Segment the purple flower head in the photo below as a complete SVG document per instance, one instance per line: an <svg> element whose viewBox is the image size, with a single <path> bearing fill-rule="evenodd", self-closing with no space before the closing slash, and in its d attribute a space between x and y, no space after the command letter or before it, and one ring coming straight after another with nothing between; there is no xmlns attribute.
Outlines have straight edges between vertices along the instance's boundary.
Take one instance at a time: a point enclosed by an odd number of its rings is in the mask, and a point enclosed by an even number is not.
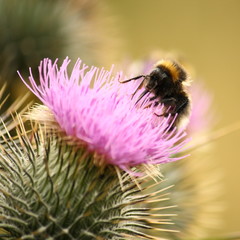
<svg viewBox="0 0 240 240"><path fill-rule="evenodd" d="M94 67L89 68L78 59L70 75L67 69L70 61L67 57L59 68L56 61L54 62L48 59L44 59L39 66L39 76L40 86L37 85L30 70L29 83L22 79L29 89L45 104L52 114L59 127L67 136L85 144L88 150L96 154L102 163L117 166L126 171L130 171L130 168L136 166L144 164L160 164L179 159L172 156L180 151L186 140L180 141L186 134L181 131L176 131L168 132L169 123L169 119L156 117L154 114L157 108L149 107L140 107L135 105L136 100L131 98L132 94L136 88L136 82L132 82L125 84L119 84L120 73L113 77L112 70L108 71Z"/></svg>
<svg viewBox="0 0 240 240"><path fill-rule="evenodd" d="M188 126L188 132L192 135L198 135L198 134L206 132L212 127L214 118L213 115L214 115L211 109L212 101L212 97L207 91L204 86L201 82L197 82L193 83L190 89L191 94L192 98L192 111L190 117L190 122Z"/></svg>

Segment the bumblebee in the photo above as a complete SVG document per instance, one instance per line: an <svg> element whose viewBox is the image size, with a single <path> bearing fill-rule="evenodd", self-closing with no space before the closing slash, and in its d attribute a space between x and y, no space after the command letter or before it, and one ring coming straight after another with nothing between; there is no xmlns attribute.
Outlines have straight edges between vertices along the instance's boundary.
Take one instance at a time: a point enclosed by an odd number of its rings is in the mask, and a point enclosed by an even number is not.
<svg viewBox="0 0 240 240"><path fill-rule="evenodd" d="M186 72L180 65L174 61L168 60L161 60L156 63L153 70L147 75L140 75L130 79L120 82L125 83L142 78L142 81L136 90L133 94L133 96L144 86L144 90L137 99L136 104L141 100L144 96L152 94L152 96L147 99L150 103L156 106L163 103L164 109L163 114L159 115L155 113L155 115L160 116L166 117L171 116L175 119L171 127L171 129L185 125L190 113L190 98L185 86L190 86L190 82Z"/></svg>

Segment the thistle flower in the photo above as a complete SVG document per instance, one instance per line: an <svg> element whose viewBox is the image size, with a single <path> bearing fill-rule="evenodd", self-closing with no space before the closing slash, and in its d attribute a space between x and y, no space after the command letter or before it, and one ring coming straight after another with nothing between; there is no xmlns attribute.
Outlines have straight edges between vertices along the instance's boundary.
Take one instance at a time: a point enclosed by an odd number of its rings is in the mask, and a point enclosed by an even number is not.
<svg viewBox="0 0 240 240"><path fill-rule="evenodd" d="M170 211L174 206L166 204L162 208L160 204L169 201L167 190L172 186L161 188L159 181L152 183L153 179L146 174L137 177L139 186L132 179L132 174L139 175L137 168L142 165L156 165L178 159L180 157L171 158L171 154L176 154L186 141L178 142L186 135L182 132L168 132L170 125L169 120L157 118L153 113L157 109L137 107L131 98L131 94L135 86L118 84L119 75L112 77L111 72L100 70L94 67L87 71L87 67L78 60L71 74L68 76L67 67L70 61L66 59L60 68L54 63L47 59L40 64L40 86L36 84L31 73L28 86L46 106L35 106L27 116L37 123L27 132L21 118L18 118L19 126L16 130L18 134L14 138L7 132L7 137L2 136L3 145L0 154L0 235L3 239L51 239L66 240L71 239L92 240L112 239L116 240L127 239L160 239L159 234L164 231L175 232L174 228L165 226L172 225L171 218L174 214ZM120 183L117 173L110 167L99 168L99 166L117 166L122 174ZM143 231L147 229L157 231L157 236ZM159 203L157 208L149 207L152 202ZM162 210L168 211L162 214Z"/></svg>
<svg viewBox="0 0 240 240"><path fill-rule="evenodd" d="M75 65L71 74L66 71L70 61L67 57L59 69L56 60L53 64L48 58L42 61L39 68L40 74L40 84L38 87L31 73L29 79L29 85L23 78L22 80L39 99L44 103L46 107L38 106L28 115L32 119L41 122L60 132L64 132L65 135L77 144L86 146L89 151L94 153L96 157L94 161L98 164L108 164L117 166L126 171L131 171L130 168L142 165L154 165L169 162L180 158L171 156L177 153L182 147L186 140L179 143L185 135L183 131L167 133L170 126L169 119L165 118L158 119L153 113L157 110L153 107L147 108L142 107L137 107L131 96L137 84L119 84L118 80L120 75L113 76L111 71L100 70L94 67L87 71L87 66L83 64L78 60Z"/></svg>

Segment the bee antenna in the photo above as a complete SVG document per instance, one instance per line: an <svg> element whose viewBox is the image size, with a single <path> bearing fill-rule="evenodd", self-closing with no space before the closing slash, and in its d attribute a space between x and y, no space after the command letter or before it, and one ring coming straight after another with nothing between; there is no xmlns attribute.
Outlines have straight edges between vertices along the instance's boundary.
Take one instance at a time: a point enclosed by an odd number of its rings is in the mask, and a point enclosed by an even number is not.
<svg viewBox="0 0 240 240"><path fill-rule="evenodd" d="M133 78L122 81L118 81L121 83L125 83L129 82L133 80L136 80L142 77L146 78L146 75L140 75L138 76L137 76Z"/></svg>

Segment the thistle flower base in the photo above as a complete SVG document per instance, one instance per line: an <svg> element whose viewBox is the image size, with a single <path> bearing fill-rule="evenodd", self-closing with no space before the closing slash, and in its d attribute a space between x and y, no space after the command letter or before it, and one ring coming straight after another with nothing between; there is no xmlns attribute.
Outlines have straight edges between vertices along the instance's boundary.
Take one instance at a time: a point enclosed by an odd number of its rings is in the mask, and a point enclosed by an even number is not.
<svg viewBox="0 0 240 240"><path fill-rule="evenodd" d="M77 149L64 143L56 137L47 135L42 138L40 133L36 133L28 138L27 135L19 137L19 145L12 141L6 140L4 152L0 154L1 158L0 165L1 169L0 176L0 233L1 239L54 239L58 240L79 239L83 240L98 239L123 239L127 236L132 236L150 239L141 229L152 229L150 221L152 209L146 207L147 202L154 194L148 195L141 191L131 179L128 174L122 175L121 185L113 167L99 168L93 164L93 156L84 149ZM156 219L155 224L159 224ZM145 216L143 220L142 213Z"/></svg>

